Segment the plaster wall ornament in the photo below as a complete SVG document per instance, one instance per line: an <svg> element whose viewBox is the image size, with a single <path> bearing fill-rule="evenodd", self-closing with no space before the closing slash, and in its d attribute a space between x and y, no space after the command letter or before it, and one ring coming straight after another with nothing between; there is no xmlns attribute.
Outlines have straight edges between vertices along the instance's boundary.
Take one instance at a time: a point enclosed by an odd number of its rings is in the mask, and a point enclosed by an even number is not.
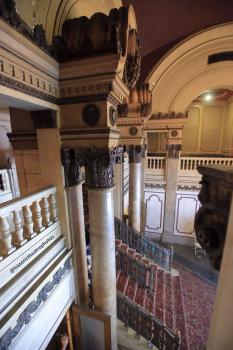
<svg viewBox="0 0 233 350"><path fill-rule="evenodd" d="M188 117L188 112L186 113L176 113L173 111L174 112L166 113L159 113L161 112L154 114L152 114L150 118L150 120L155 120L172 119L187 119Z"/></svg>
<svg viewBox="0 0 233 350"><path fill-rule="evenodd" d="M11 327L4 333L0 339L0 350L10 349L9 348L12 342L19 334L23 328L29 324L39 309L46 301L50 296L51 292L56 288L67 273L71 270L72 266L72 261L70 256L64 263L64 265L57 270L53 276L52 280L45 284L33 301L31 302L19 316L16 324Z"/></svg>

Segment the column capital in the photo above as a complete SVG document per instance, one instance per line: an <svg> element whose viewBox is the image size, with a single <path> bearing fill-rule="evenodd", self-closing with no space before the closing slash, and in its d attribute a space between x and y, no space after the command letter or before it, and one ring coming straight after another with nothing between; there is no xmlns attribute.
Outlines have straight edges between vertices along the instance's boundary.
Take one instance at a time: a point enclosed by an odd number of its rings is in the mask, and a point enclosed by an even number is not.
<svg viewBox="0 0 233 350"><path fill-rule="evenodd" d="M145 157L145 145L129 145L125 147L129 155L129 163L140 163L143 157Z"/></svg>
<svg viewBox="0 0 233 350"><path fill-rule="evenodd" d="M119 146L114 148L94 148L96 147L86 148L64 149L62 151L62 161L65 168L65 172L66 186L71 186L77 183L82 180L80 176L80 167L83 166L85 167L85 178L87 186L91 188L110 188L114 186L114 176L113 171L114 165L122 162L123 152L123 147Z"/></svg>
<svg viewBox="0 0 233 350"><path fill-rule="evenodd" d="M181 148L181 144L168 144L166 145L167 153L168 158L179 158Z"/></svg>

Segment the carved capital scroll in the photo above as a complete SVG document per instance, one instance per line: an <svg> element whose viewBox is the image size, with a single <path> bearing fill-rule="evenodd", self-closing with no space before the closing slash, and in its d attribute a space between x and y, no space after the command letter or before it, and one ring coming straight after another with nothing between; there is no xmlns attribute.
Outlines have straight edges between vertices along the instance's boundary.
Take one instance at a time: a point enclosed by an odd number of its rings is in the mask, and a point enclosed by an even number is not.
<svg viewBox="0 0 233 350"><path fill-rule="evenodd" d="M145 155L145 145L130 145L126 147L129 155L129 163L140 163Z"/></svg>
<svg viewBox="0 0 233 350"><path fill-rule="evenodd" d="M202 206L198 211L195 217L195 222L194 224L197 240L203 248L208 254L214 268L219 270L223 253L226 233L229 213L230 209L232 193L232 185L229 181L228 173L214 167L206 167L202 166L197 169L203 176L201 183L202 187L198 197L202 205Z"/></svg>
<svg viewBox="0 0 233 350"><path fill-rule="evenodd" d="M181 148L181 144L167 144L166 148L168 152L168 158L179 158L179 156Z"/></svg>
<svg viewBox="0 0 233 350"><path fill-rule="evenodd" d="M123 147L120 147L99 149L93 147L81 149L82 148L72 149L62 149L62 162L64 166L65 172L66 186L71 186L78 183L81 180L80 175L80 167L83 166L85 167L85 178L87 186L91 188L109 188L114 186L114 176L113 169L115 164L122 162L123 152Z"/></svg>

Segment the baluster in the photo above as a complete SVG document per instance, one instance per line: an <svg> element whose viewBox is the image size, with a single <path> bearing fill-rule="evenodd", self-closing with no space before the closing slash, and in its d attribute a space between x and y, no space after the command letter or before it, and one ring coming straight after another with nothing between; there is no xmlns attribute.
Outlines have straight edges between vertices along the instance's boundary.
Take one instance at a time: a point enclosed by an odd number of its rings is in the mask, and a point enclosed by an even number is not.
<svg viewBox="0 0 233 350"><path fill-rule="evenodd" d="M0 218L0 237L1 249L1 253L3 256L7 256L13 252L16 248L12 246L12 236L10 230L10 226L9 224L6 216Z"/></svg>
<svg viewBox="0 0 233 350"><path fill-rule="evenodd" d="M14 233L13 234L13 243L17 246L21 246L26 243L27 240L24 238L23 233L23 228L21 215L19 210L15 210L13 213L13 221L15 229Z"/></svg>
<svg viewBox="0 0 233 350"><path fill-rule="evenodd" d="M27 239L31 239L36 236L36 232L33 231L33 225L32 214L31 210L29 206L24 206L23 208L24 224L25 222L24 229L25 230L24 235Z"/></svg>
<svg viewBox="0 0 233 350"><path fill-rule="evenodd" d="M41 202L42 216L42 222L43 226L48 227L51 223L50 218L50 214L49 205L47 197L43 197L45 198L42 198Z"/></svg>
<svg viewBox="0 0 233 350"><path fill-rule="evenodd" d="M183 159L180 159L180 170L183 170Z"/></svg>
<svg viewBox="0 0 233 350"><path fill-rule="evenodd" d="M37 233L40 233L43 229L42 221L41 208L38 201L35 201L32 206L33 212L34 229Z"/></svg>
<svg viewBox="0 0 233 350"><path fill-rule="evenodd" d="M56 199L55 194L51 194L49 198L50 216L50 218L52 222L56 222L54 221L58 220L57 209L56 203Z"/></svg>

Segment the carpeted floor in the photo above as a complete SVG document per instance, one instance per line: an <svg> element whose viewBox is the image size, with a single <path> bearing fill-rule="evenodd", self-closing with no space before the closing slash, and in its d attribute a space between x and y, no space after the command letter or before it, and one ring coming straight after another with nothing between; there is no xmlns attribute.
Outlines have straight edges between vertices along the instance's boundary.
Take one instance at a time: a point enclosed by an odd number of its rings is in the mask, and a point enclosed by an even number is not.
<svg viewBox="0 0 233 350"><path fill-rule="evenodd" d="M186 320L186 324L188 336L189 348L191 350L202 350L205 348L208 337L208 333L210 325L212 311L216 290L216 286L199 277L183 266L177 263L173 263L173 267L178 270L180 274L181 288L182 288L184 312Z"/></svg>

